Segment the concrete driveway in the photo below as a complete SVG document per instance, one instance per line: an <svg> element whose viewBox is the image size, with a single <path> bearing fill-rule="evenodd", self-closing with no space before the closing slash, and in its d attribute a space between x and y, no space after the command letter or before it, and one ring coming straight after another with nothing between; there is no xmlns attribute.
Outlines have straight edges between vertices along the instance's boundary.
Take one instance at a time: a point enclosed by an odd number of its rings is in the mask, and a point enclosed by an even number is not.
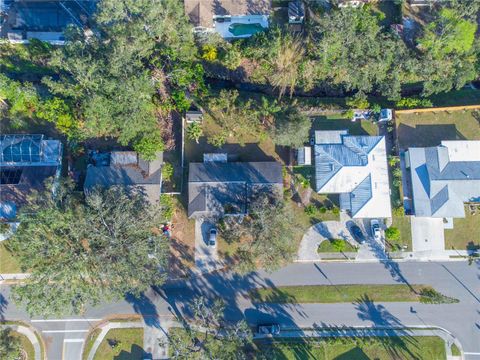
<svg viewBox="0 0 480 360"><path fill-rule="evenodd" d="M217 247L208 246L207 244L209 236L209 232L211 228L215 226L215 222L204 219L197 219L195 222L195 266L197 271L201 273L205 273L213 271L222 268L223 264L220 260L218 254Z"/></svg>
<svg viewBox="0 0 480 360"><path fill-rule="evenodd" d="M298 251L297 260L302 261L311 261L320 260L320 257L317 251L318 246L322 241L334 238L337 239L343 239L353 244L355 243L345 222L335 221L324 221L316 224L309 228L303 237Z"/></svg>
<svg viewBox="0 0 480 360"><path fill-rule="evenodd" d="M444 234L444 229L443 218L416 217L412 215L411 220L412 242L412 250L417 253L416 256L424 255L426 257L432 257L437 258L438 256L442 256L445 249Z"/></svg>

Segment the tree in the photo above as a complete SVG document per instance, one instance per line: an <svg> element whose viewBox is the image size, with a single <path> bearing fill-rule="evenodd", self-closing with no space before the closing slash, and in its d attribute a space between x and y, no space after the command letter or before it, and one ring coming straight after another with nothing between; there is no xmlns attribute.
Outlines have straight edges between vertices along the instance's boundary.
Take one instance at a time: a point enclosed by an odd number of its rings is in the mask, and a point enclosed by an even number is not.
<svg viewBox="0 0 480 360"><path fill-rule="evenodd" d="M300 113L296 108L290 108L285 111L278 113L275 120L275 127L273 131L272 137L275 144L279 145L297 147L301 147L308 139L311 126L311 121L309 117Z"/></svg>
<svg viewBox="0 0 480 360"><path fill-rule="evenodd" d="M233 324L226 322L223 315L225 308L225 304L222 299L217 299L210 305L204 297L199 297L194 299L191 309L193 315L194 323L190 325L183 321L184 329L179 329L171 330L168 337L168 342L172 355L172 359L229 359L246 359L245 346L251 342L252 338L251 332L245 321L241 321Z"/></svg>
<svg viewBox="0 0 480 360"><path fill-rule="evenodd" d="M476 71L475 67L477 59L475 44L475 35L477 28L476 22L463 18L454 8L444 8L437 13L436 19L425 27L423 36L419 40L419 47L422 52L420 72L425 81L423 95L427 96L434 93L448 91L454 88L458 89L464 86L466 82L473 80L476 76Z"/></svg>
<svg viewBox="0 0 480 360"><path fill-rule="evenodd" d="M203 70L199 64L195 64L196 48L193 40L193 36L182 6L177 0L147 0L129 1L103 0L97 6L97 12L94 18L94 33L87 34L75 27L66 33L67 41L65 46L55 52L51 64L58 69L60 76L59 80L51 78L44 80L52 92L70 100L77 105L79 113L84 122L81 132L88 136L114 136L123 145L136 144L145 136L155 135L156 139L161 139L161 130L158 125L158 117L165 116L176 106L183 109L185 102L178 95L180 90L195 95L203 89ZM156 106L165 112L156 112Z"/></svg>
<svg viewBox="0 0 480 360"><path fill-rule="evenodd" d="M165 271L168 257L168 242L158 228L163 222L162 209L158 206L150 205L140 191L130 191L117 187L91 190L85 199L73 191L74 186L72 182L66 180L61 182L52 195L52 184L48 185L49 191L34 194L30 201L30 205L23 208L19 218L21 224L15 234L9 241L20 261L23 270L32 274L23 284L14 286L12 296L17 303L25 305L29 314L64 314L81 313L86 306L123 298L126 293L138 294L153 285L161 285L166 277Z"/></svg>
<svg viewBox="0 0 480 360"><path fill-rule="evenodd" d="M346 248L346 244L345 240L339 239L332 239L331 241L330 239L333 248L338 252L344 252Z"/></svg>
<svg viewBox="0 0 480 360"><path fill-rule="evenodd" d="M189 125L187 128L187 136L190 140L194 140L198 145L200 137L203 135L203 131L202 126L200 123L195 121L190 124Z"/></svg>
<svg viewBox="0 0 480 360"><path fill-rule="evenodd" d="M323 15L313 19L313 25L310 31L311 45L311 55L315 63L314 77L323 85L335 89L339 87L344 90L358 90L366 93L377 90L390 97L398 97L400 92L400 84L406 79L410 78L415 69L415 58L411 56L403 41L384 31L380 25L378 17L367 7L359 9L342 9L330 11Z"/></svg>
<svg viewBox="0 0 480 360"><path fill-rule="evenodd" d="M254 196L249 208L249 215L241 223L232 219L225 218L223 223L222 234L227 241L233 241L240 242L237 254L239 260L238 267L239 271L243 272L255 270L258 267L266 269L268 271L272 271L291 261L295 254L296 248L294 239L299 236L300 230L291 210L280 198L276 196L272 197L265 194L259 194Z"/></svg>
<svg viewBox="0 0 480 360"><path fill-rule="evenodd" d="M18 360L22 358L22 348L21 343L19 338L12 335L12 329L9 327L0 330L0 358L4 360Z"/></svg>
<svg viewBox="0 0 480 360"><path fill-rule="evenodd" d="M390 227L385 230L385 235L387 240L392 241L398 241L400 238L400 231L398 228L394 227Z"/></svg>
<svg viewBox="0 0 480 360"><path fill-rule="evenodd" d="M251 100L245 101L241 99L237 90L221 90L217 97L211 97L205 106L210 117L219 125L220 129L217 133L210 134L210 140L215 136L219 136L225 140L228 137L233 137L239 142L243 144L246 140L253 137L258 138L262 132L262 129L258 114L253 105Z"/></svg>

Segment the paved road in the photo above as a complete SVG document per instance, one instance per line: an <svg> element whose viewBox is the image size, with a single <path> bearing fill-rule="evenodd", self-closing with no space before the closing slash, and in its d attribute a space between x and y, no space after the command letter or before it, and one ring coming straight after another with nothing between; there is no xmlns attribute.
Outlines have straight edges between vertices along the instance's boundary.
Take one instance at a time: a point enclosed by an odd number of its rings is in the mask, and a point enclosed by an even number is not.
<svg viewBox="0 0 480 360"><path fill-rule="evenodd" d="M182 316L189 316L188 305L194 295L203 294L212 299L219 297L224 298L228 303L227 317L233 320L245 317L249 323L256 324L272 318L286 326L306 327L315 324L322 326L399 326L432 325L439 326L449 331L460 340L467 355L467 359L480 359L480 267L477 263L470 266L464 262L416 262L394 263L325 263L293 264L271 274L260 272L242 276L231 273L219 273L196 277L190 280L170 284L159 291L152 291L139 299L128 298L123 301L88 309L84 315L85 320L77 319L47 322L33 320L32 324L51 338L47 344L49 359L60 359L64 339L79 338L86 335L82 330L87 329L99 319L112 314L143 314L145 323L149 326L161 327L166 316L176 313ZM289 304L285 305L269 304L252 304L246 295L249 289L263 286L302 285L324 284L328 285L361 283L370 284L386 284L400 282L431 285L444 294L458 298L460 302L456 304L432 305L413 303L375 303L359 299L358 303L328 304ZM16 307L8 299L10 289L6 286L2 286L1 293L4 297L2 316L9 319L30 320L24 311ZM410 313L410 306L414 307L416 313ZM62 332L54 333L45 331L57 330Z"/></svg>

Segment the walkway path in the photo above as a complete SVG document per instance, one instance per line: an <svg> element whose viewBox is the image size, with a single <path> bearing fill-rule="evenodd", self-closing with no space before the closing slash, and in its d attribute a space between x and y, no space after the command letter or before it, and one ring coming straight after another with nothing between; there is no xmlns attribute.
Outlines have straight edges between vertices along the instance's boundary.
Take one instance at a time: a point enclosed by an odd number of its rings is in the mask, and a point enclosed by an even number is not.
<svg viewBox="0 0 480 360"><path fill-rule="evenodd" d="M23 335L25 335L32 344L34 349L35 355L35 360L40 360L43 358L42 353L41 347L37 337L35 333L31 328L24 326L19 325L15 325L11 324L13 325L0 325L0 329L10 328L15 331Z"/></svg>

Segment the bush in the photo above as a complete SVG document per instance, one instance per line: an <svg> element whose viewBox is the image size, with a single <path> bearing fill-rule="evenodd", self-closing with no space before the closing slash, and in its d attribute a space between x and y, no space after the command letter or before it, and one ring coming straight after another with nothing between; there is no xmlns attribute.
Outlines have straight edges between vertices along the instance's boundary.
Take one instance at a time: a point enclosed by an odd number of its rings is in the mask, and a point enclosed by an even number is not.
<svg viewBox="0 0 480 360"><path fill-rule="evenodd" d="M165 219L169 220L170 222L173 217L174 209L174 207L173 198L170 196L165 194L161 194L160 199L160 204L162 208Z"/></svg>
<svg viewBox="0 0 480 360"><path fill-rule="evenodd" d="M217 59L218 53L217 55L217 50L215 46L209 44L202 46L202 59L209 61L213 61Z"/></svg>
<svg viewBox="0 0 480 360"><path fill-rule="evenodd" d="M174 168L172 164L168 163L165 163L162 167L162 180L165 181L170 181L173 176L174 172Z"/></svg>
<svg viewBox="0 0 480 360"><path fill-rule="evenodd" d="M319 212L322 214L325 214L327 212L327 208L324 206L323 206L319 208Z"/></svg>
<svg viewBox="0 0 480 360"><path fill-rule="evenodd" d="M389 227L385 232L386 239L390 241L398 241L400 238L400 231L398 228L394 227Z"/></svg>
<svg viewBox="0 0 480 360"><path fill-rule="evenodd" d="M410 98L403 98L396 102L396 107L401 108L405 108L410 109L422 107L431 107L433 106L432 102L428 99L423 99L412 97Z"/></svg>
<svg viewBox="0 0 480 360"><path fill-rule="evenodd" d="M224 55L222 59L222 63L227 69L231 70L235 70L240 64L242 60L242 55L240 51L237 46L233 45L233 46L226 50Z"/></svg>
<svg viewBox="0 0 480 360"><path fill-rule="evenodd" d="M335 206L335 207L332 208L332 212L334 215L338 215L340 214L340 210L339 208Z"/></svg>
<svg viewBox="0 0 480 360"><path fill-rule="evenodd" d="M354 97L347 98L346 103L347 106L351 108L358 109L365 109L369 108L370 105L365 94L362 92L357 92Z"/></svg>
<svg viewBox="0 0 480 360"><path fill-rule="evenodd" d="M333 248L338 252L342 252L345 251L346 245L345 240L337 239L332 239L331 241L330 239Z"/></svg>
<svg viewBox="0 0 480 360"><path fill-rule="evenodd" d="M316 214L317 212L317 207L312 204L307 204L304 209L305 213L309 216L312 216Z"/></svg>
<svg viewBox="0 0 480 360"><path fill-rule="evenodd" d="M207 142L212 145L216 147L221 147L226 143L226 139L225 135L221 134L217 134L208 138Z"/></svg>

